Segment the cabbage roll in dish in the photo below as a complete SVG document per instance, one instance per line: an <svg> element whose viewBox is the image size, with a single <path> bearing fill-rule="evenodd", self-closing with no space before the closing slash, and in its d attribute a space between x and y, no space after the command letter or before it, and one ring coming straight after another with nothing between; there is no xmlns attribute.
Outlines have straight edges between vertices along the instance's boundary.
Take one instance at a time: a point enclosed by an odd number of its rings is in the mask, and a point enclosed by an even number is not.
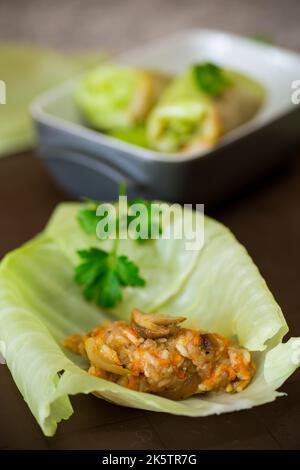
<svg viewBox="0 0 300 470"><path fill-rule="evenodd" d="M115 129L124 129L132 127L144 121L150 110L156 102L162 91L169 81L169 77L162 73L154 71L141 70L113 64L100 66L94 70L88 73L80 80L75 88L75 99L79 109L83 116L90 125L96 129L104 131L109 131Z"/></svg>
<svg viewBox="0 0 300 470"><path fill-rule="evenodd" d="M150 114L147 124L147 133L149 144L153 149L162 152L188 152L196 150L205 150L216 144L221 136L234 129L254 117L263 104L264 98L264 89L259 83L235 71L224 69L214 64L204 63L193 66L173 80L163 93L159 101Z"/></svg>

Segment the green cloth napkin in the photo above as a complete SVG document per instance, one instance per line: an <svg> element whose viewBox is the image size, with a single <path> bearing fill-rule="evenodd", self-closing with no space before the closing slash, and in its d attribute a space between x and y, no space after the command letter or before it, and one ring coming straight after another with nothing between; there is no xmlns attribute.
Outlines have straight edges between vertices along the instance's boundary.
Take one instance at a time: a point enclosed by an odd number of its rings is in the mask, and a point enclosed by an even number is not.
<svg viewBox="0 0 300 470"><path fill-rule="evenodd" d="M34 145L35 139L32 121L28 109L31 102L37 95L90 67L94 66L103 60L103 55L95 52L83 54L64 54L47 49L29 45L2 43L0 47L0 80L4 81L6 89L6 104L0 104L0 157L30 148Z"/></svg>

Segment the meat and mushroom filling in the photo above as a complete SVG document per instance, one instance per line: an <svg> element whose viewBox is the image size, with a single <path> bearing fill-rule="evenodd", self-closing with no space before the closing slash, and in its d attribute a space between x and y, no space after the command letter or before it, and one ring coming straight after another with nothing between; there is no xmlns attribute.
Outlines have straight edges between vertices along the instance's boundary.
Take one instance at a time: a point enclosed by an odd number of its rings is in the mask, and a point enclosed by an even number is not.
<svg viewBox="0 0 300 470"><path fill-rule="evenodd" d="M75 334L65 339L64 345L75 353L86 355L90 363L89 373L138 391L153 393L176 400L184 399L195 394L204 393L211 391L240 392L250 383L255 371L255 365L248 350L234 344L224 337L216 333L210 333L179 326L186 319L182 317L174 317L157 314L145 314L136 309L132 311L131 322L118 321L106 322L99 327L95 328L83 337Z"/></svg>

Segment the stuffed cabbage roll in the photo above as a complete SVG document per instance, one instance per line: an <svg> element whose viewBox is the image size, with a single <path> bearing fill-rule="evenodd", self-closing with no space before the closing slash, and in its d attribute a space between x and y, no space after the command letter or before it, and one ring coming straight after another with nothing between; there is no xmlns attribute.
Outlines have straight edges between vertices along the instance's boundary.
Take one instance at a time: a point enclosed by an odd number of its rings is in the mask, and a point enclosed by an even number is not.
<svg viewBox="0 0 300 470"><path fill-rule="evenodd" d="M186 328L180 326L186 317L174 317L156 314L145 314L137 309L133 309L130 323L122 321L107 322L83 336L77 334L67 337L64 342L64 346L76 353L87 357L90 363L89 374L114 382L125 387L144 392L153 393L175 400L184 399L196 394L201 394L212 391L223 391L229 393L240 392L248 386L255 372L255 364L248 350L232 343L226 338L216 333L212 333Z"/></svg>
<svg viewBox="0 0 300 470"><path fill-rule="evenodd" d="M221 136L249 120L255 115L262 105L264 100L264 89L259 83L235 71L226 70L210 63L191 66L186 72L179 76L166 88L159 101L150 114L147 124L147 135L150 146L160 152L173 152L199 150L204 150L215 144Z"/></svg>
<svg viewBox="0 0 300 470"><path fill-rule="evenodd" d="M122 129L131 127L144 121L149 111L156 102L162 91L169 81L169 77L161 73L154 71L141 70L113 64L101 66L85 75L79 82L75 90L75 99L82 114L88 123L93 127L99 130L108 131L115 129Z"/></svg>

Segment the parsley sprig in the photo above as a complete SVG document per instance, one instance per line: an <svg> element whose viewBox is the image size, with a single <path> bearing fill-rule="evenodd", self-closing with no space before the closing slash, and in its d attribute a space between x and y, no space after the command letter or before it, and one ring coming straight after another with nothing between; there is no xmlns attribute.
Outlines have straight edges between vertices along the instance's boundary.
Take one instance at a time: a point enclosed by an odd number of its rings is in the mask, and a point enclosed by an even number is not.
<svg viewBox="0 0 300 470"><path fill-rule="evenodd" d="M128 201L128 209L127 214L122 214L121 217L117 206L115 225L117 234L118 234L120 225L128 230L130 224L136 217L136 215L130 215L130 208L135 204L139 204L144 207L146 216L141 218L140 227L137 227L139 235L136 239L138 243L143 243L151 239L152 232L153 232L159 235L162 233L162 216L161 211L153 211L153 206L152 202L141 198L137 198L132 200ZM98 223L105 217L96 214L97 207L99 202L91 200L87 200L89 207L85 207L80 209L77 216L78 221L82 229L89 235L96 234L97 227ZM109 232L105 233L108 237Z"/></svg>
<svg viewBox="0 0 300 470"><path fill-rule="evenodd" d="M193 66L192 71L195 80L198 88L203 92L209 95L214 96L220 95L226 88L229 84L227 77L226 77L222 68L212 63L209 62L201 64L197 64Z"/></svg>
<svg viewBox="0 0 300 470"><path fill-rule="evenodd" d="M141 223L144 227L139 227L138 231L140 235L137 240L140 244L150 239L153 231L158 234L162 234L161 216L161 212L153 213L151 201L147 201L143 199L135 199L128 202L128 210L123 219L117 206L115 225L117 235L110 253L95 247L84 250L77 251L82 262L75 269L75 280L83 289L83 294L86 300L95 302L96 304L105 308L111 308L117 305L122 299L122 288L129 286L134 287L143 287L146 281L141 277L138 266L123 255L118 255L118 234L120 223L127 231L131 222L135 219L136 215L131 215L129 210L135 203L142 204L145 208L147 217L141 218ZM79 224L85 233L89 235L96 234L97 226L103 216L96 215L96 210L99 202L87 199L88 206L82 208L78 211L77 218ZM124 188L120 188L120 194L124 194Z"/></svg>
<svg viewBox="0 0 300 470"><path fill-rule="evenodd" d="M94 201L90 201L90 203L91 207L88 207L82 208L78 211L77 218L79 224L84 231L89 235L95 234L96 233L97 225L101 218L96 215L97 203Z"/></svg>
<svg viewBox="0 0 300 470"><path fill-rule="evenodd" d="M75 268L75 280L79 285L83 286L83 294L86 300L95 301L97 305L107 308L115 307L122 299L122 287L130 286L135 287L143 287L146 281L140 276L138 267L125 256L118 256L114 249L111 253L94 247L89 248L91 249L78 251L78 255L82 259L82 263Z"/></svg>

